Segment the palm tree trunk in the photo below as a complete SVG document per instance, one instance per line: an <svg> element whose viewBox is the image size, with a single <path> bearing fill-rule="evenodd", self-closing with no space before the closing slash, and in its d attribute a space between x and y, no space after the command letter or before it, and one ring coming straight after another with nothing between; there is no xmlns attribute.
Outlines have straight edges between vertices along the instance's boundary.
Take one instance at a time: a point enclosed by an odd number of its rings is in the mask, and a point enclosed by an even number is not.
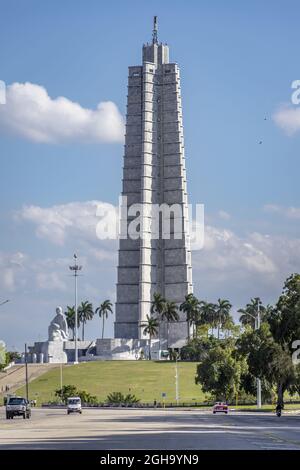
<svg viewBox="0 0 300 470"><path fill-rule="evenodd" d="M159 352L161 348L161 323L159 323L158 331L159 347ZM159 355L158 353L158 357L159 359Z"/></svg>
<svg viewBox="0 0 300 470"><path fill-rule="evenodd" d="M151 360L151 340L152 338L150 333L149 338L149 360Z"/></svg>
<svg viewBox="0 0 300 470"><path fill-rule="evenodd" d="M220 337L220 326L218 322L217 332L218 338L219 340Z"/></svg>
<svg viewBox="0 0 300 470"><path fill-rule="evenodd" d="M84 331L85 321L83 321L82 330L82 341L84 341Z"/></svg>
<svg viewBox="0 0 300 470"><path fill-rule="evenodd" d="M169 322L167 319L167 350L169 347Z"/></svg>
<svg viewBox="0 0 300 470"><path fill-rule="evenodd" d="M102 331L102 340L104 337L104 326L105 318L103 313Z"/></svg>

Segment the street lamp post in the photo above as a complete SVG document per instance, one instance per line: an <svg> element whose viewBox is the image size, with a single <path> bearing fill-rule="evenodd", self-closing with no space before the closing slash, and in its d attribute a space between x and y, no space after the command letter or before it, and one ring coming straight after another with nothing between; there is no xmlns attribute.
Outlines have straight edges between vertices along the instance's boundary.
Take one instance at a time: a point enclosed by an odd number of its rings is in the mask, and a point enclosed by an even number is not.
<svg viewBox="0 0 300 470"><path fill-rule="evenodd" d="M261 406L261 381L258 377L257 379L257 406L260 410ZM258 302L257 317L255 321L256 325L256 330L260 328L260 322L261 324L260 317L260 305L258 300Z"/></svg>
<svg viewBox="0 0 300 470"><path fill-rule="evenodd" d="M63 402L63 365L64 364L60 363L60 382L61 398L61 402Z"/></svg>
<svg viewBox="0 0 300 470"><path fill-rule="evenodd" d="M27 347L27 343L25 343L25 374L26 392L26 397L27 401L29 400L29 396L28 379L28 356Z"/></svg>
<svg viewBox="0 0 300 470"><path fill-rule="evenodd" d="M179 401L179 383L178 366L177 357L176 355L175 366L175 389L176 397L175 397L177 405L178 405Z"/></svg>
<svg viewBox="0 0 300 470"><path fill-rule="evenodd" d="M83 268L77 264L77 256L78 255L74 254L74 264L73 266L69 266L69 268L73 273L74 271L75 289L75 359L74 363L78 365L78 347L77 343L78 329L78 319L77 292L77 284L78 272Z"/></svg>
<svg viewBox="0 0 300 470"><path fill-rule="evenodd" d="M255 330L258 330L260 327L261 322L260 313L260 305L258 300L257 316L255 316L247 312L247 315L251 316L255 321ZM257 388L257 408L261 409L261 380L258 378L256 378Z"/></svg>

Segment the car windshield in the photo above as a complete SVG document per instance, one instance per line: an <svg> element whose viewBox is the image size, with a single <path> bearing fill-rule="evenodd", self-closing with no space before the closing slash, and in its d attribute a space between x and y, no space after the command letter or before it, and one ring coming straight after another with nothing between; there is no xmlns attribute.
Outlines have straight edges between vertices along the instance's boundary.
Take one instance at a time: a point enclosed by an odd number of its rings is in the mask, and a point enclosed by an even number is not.
<svg viewBox="0 0 300 470"><path fill-rule="evenodd" d="M26 400L22 398L10 398L8 404L11 405L24 405L26 404Z"/></svg>
<svg viewBox="0 0 300 470"><path fill-rule="evenodd" d="M68 402L68 404L75 405L80 403L80 399L69 399Z"/></svg>

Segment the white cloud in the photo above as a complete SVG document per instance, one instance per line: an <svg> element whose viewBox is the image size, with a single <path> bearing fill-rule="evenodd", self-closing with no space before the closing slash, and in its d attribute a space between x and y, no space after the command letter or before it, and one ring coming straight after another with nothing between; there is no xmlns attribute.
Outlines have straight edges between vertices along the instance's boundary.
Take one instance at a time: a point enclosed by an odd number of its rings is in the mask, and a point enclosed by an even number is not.
<svg viewBox="0 0 300 470"><path fill-rule="evenodd" d="M199 250L196 258L201 265L201 270L211 270L217 272L238 272L242 270L251 273L257 273L272 274L276 273L278 269L273 259L273 253L267 252L262 248L262 243L258 243L258 238L252 234L245 238L241 238L231 231L206 225L205 230L205 234L203 250ZM195 250L198 247L191 247Z"/></svg>
<svg viewBox="0 0 300 470"><path fill-rule="evenodd" d="M71 237L74 238L87 240L95 242L100 238L106 238L105 227L110 226L116 222L116 214L117 208L108 203L94 200L85 202L75 202L44 208L37 206L24 206L23 209L16 214L16 219L32 222L35 226L36 235L40 238L45 239L56 245L64 245L67 239Z"/></svg>
<svg viewBox="0 0 300 470"><path fill-rule="evenodd" d="M291 206L287 207L279 205L273 204L266 204L264 207L265 212L274 213L284 216L290 219L300 219L300 208Z"/></svg>
<svg viewBox="0 0 300 470"><path fill-rule="evenodd" d="M223 210L220 210L218 213L219 217L224 220L229 220L231 217L229 213Z"/></svg>
<svg viewBox="0 0 300 470"><path fill-rule="evenodd" d="M248 273L250 276L261 275L269 277L278 276L282 272L297 270L295 250L300 253L300 240L261 234L257 232L251 233L244 237L239 236L234 232L227 229L206 225L205 230L204 248L199 250L198 244L192 244L193 256L195 260L195 269L215 273L215 275L227 273L237 278L242 274ZM99 240L96 235L96 228L100 218L95 214L101 212L107 214L107 224L110 225L111 219L115 219L117 208L106 202L95 201L75 202L44 208L37 206L26 206L17 215L18 219L34 224L37 237L42 238L54 244L69 247L80 246L82 254L86 256L85 264L93 265L106 263L107 266L116 266L117 240Z"/></svg>
<svg viewBox="0 0 300 470"><path fill-rule="evenodd" d="M98 221L95 209L100 205L104 211L115 207L100 201L88 201L57 205L51 207L27 206L17 213L18 222L32 227L37 238L32 238L32 253L30 257L21 252L9 253L0 253L0 275L1 297L14 300L8 306L17 322L19 319L19 312L25 310L29 312L29 318L35 318L35 330L45 338L47 327L57 305L74 305L74 281L70 274L69 266L72 262L73 249L78 249L79 261L83 266L82 275L79 279L78 290L79 301L88 299L96 305L106 297L114 300L115 290L118 242L114 240L99 240L96 236L96 225ZM260 296L264 302L274 302L280 294L285 278L293 272L299 271L300 261L300 239L286 236L268 235L256 232L243 236L234 231L208 224L205 228L205 241L202 250L194 244L192 253L193 275L195 293L198 297L214 301L219 297L227 297L238 309L254 296ZM35 244L39 250L38 241L41 237L44 241L43 246L45 257L36 255ZM95 319L88 328L92 339L99 322ZM35 339L28 322L23 325L31 339ZM49 250L45 243L49 242Z"/></svg>
<svg viewBox="0 0 300 470"><path fill-rule="evenodd" d="M20 277L20 272L23 272L24 268L24 263L26 262L27 258L25 254L20 252L8 253L0 252L0 282L1 290L4 291L13 292L16 288L17 279Z"/></svg>
<svg viewBox="0 0 300 470"><path fill-rule="evenodd" d="M62 281L61 275L59 273L55 272L38 272L36 275L36 281L38 288L48 290L60 290L62 291L66 290L66 283Z"/></svg>
<svg viewBox="0 0 300 470"><path fill-rule="evenodd" d="M289 137L300 131L300 107L293 107L289 105L283 105L273 114L273 119L277 126L281 128Z"/></svg>
<svg viewBox="0 0 300 470"><path fill-rule="evenodd" d="M13 134L34 142L45 143L84 142L90 143L95 142L122 142L124 138L124 123L123 118L115 104L109 101L99 103L95 110L84 108L79 104L64 97L50 98L45 87L27 82L28 83L14 83L7 87L6 104L0 107L0 131Z"/></svg>

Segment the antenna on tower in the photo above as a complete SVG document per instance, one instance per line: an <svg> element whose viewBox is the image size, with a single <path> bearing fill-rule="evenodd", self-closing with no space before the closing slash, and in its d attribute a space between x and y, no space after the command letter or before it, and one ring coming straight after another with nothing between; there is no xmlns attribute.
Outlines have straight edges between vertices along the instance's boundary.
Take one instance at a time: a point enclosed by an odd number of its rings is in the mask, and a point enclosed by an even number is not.
<svg viewBox="0 0 300 470"><path fill-rule="evenodd" d="M153 26L153 30L152 35L153 44L157 44L158 42L158 25L157 16L154 16Z"/></svg>

